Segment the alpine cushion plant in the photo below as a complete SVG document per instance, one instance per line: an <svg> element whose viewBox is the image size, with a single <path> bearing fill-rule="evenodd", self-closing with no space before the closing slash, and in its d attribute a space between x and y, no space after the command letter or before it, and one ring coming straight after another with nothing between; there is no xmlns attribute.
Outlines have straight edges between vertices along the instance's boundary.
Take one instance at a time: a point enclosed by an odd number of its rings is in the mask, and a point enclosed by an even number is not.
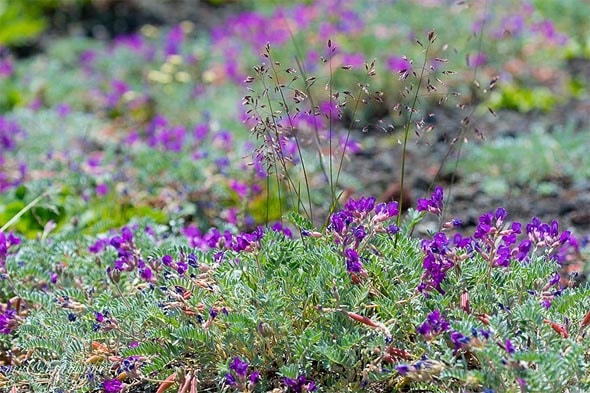
<svg viewBox="0 0 590 393"><path fill-rule="evenodd" d="M426 239L413 238L411 224L430 213L409 211L400 229L395 224L398 212L396 203L377 203L371 196L348 200L342 209L332 214L329 227L319 231L295 213L288 215L304 236L295 239L284 234L282 226L243 233L216 230L198 237L166 231L152 223L129 225L107 237L68 239L68 263L60 266L56 282L48 281L50 264L33 264L47 249L36 241L24 240L8 249L2 291L12 300L2 309L2 342L12 365L3 384L27 389L46 390L52 388L50 375L59 369L61 388L82 391L130 391L141 386L191 386L232 391L355 391L383 386L390 380L400 389L412 387L442 391L473 390L512 391L526 385L530 391L559 388L564 382L585 389L588 313L588 286L572 286L563 269L563 252L573 252L574 235L534 219L521 231L522 226L507 222L508 215L503 209L484 214L473 236L447 234L452 225ZM65 244L62 235L51 235L45 240L56 245ZM149 267L151 276L141 272Z"/></svg>
<svg viewBox="0 0 590 393"><path fill-rule="evenodd" d="M481 215L475 234L451 234L461 220L444 221L444 192L439 186L403 218L399 202L379 202L374 196L339 200L339 165L357 149L351 130L368 102L383 104L388 98L368 87L388 86L389 80L417 78L400 95L435 91L445 59L436 56L446 49L431 46L437 36L432 29L422 69L411 58L389 51L389 43L424 29L404 23L365 23L364 18L382 15L368 2L324 1L276 9L271 15L250 11L219 27L207 45L192 39L191 24L184 23L161 33L153 26L95 49L65 50L57 46L50 50L64 65L45 60L11 68L0 77L20 88L15 104L24 108L0 120L0 156L2 201L26 207L25 199L52 184L61 190L46 204L31 212L26 240L0 229L0 389L31 391L131 392L144 390L288 392L417 389L443 391L555 391L567 385L587 391L588 349L586 334L590 319L587 286L576 286L565 265L579 254L582 243L554 222L510 223L503 207ZM533 11L520 18L501 20L502 28L516 35L536 33L561 46L563 36ZM298 178L292 177L291 193L301 193L289 208L309 213L309 219L286 211L284 190L269 183L302 167L307 195L302 196ZM439 231L424 238L415 238L413 229L427 213L439 218ZM378 61L367 62L354 43L366 41L386 63L388 73L377 75ZM290 41L309 43L294 67L281 66ZM250 113L233 112L235 93L245 86L263 85L244 99ZM263 51L263 64L255 68L256 78L246 78L248 47ZM250 127L264 142L247 164L238 160L254 146L245 138ZM479 50L467 60L470 66L490 66L494 53ZM316 229L311 212L329 195L325 221ZM441 4L407 1L398 6L447 8ZM424 119L403 123L410 129L429 131ZM60 76L60 85L37 80L35 75ZM306 145L314 146L319 159L307 161ZM351 120L349 130L336 133L344 119ZM38 123L44 126L32 138L26 138ZM321 194L316 190L327 183L330 190ZM410 104L406 116L418 110ZM28 167L20 163L22 149ZM446 17L431 22L448 24Z"/></svg>

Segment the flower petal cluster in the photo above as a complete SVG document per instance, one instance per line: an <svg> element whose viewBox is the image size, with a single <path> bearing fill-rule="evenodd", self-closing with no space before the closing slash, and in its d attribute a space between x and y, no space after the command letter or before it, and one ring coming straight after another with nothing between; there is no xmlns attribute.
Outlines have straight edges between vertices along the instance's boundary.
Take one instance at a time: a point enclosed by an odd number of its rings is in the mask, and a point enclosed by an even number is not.
<svg viewBox="0 0 590 393"><path fill-rule="evenodd" d="M531 222L526 227L526 236L523 236L522 224L518 222L506 223L507 212L504 208L500 207L493 212L489 212L481 215L476 229L472 237L464 237L458 233L454 235L452 244L443 232L436 233L431 240L423 239L421 246L424 252L423 266L424 270L421 282L418 287L419 291L426 294L434 290L444 294L441 284L446 277L448 271L454 267L459 261L478 255L488 262L491 268L509 268L512 261L526 262L530 260L531 256L540 250L547 256L552 256L558 263L567 259L567 252L575 252L575 246L576 240L569 231L560 232L556 220L549 224L543 223L537 218L533 218ZM442 191L437 188L431 199L419 201L419 210L437 212L442 205ZM442 229L450 229L455 225L451 222Z"/></svg>
<svg viewBox="0 0 590 393"><path fill-rule="evenodd" d="M307 379L304 375L299 375L296 379L288 378L284 378L283 381L286 386L289 387L290 391L297 393L311 392L317 389L315 382Z"/></svg>
<svg viewBox="0 0 590 393"><path fill-rule="evenodd" d="M0 232L0 272L5 273L5 267L8 255L11 248L20 244L20 239L15 235L11 231L7 234Z"/></svg>
<svg viewBox="0 0 590 393"><path fill-rule="evenodd" d="M394 223L384 227L384 222L398 215L399 211L397 202L376 203L376 197L362 197L358 199L351 199L346 202L343 209L337 211L331 215L327 229L332 235L336 244L340 246L342 254L345 258L346 268L355 283L360 282L367 274L359 255L362 245L376 233L386 233L393 234L397 233L398 229Z"/></svg>
<svg viewBox="0 0 590 393"><path fill-rule="evenodd" d="M442 187L437 186L429 199L418 199L417 204L417 211L426 211L438 215L442 213L444 202L444 195Z"/></svg>
<svg viewBox="0 0 590 393"><path fill-rule="evenodd" d="M251 391L260 380L260 374L256 369L248 374L249 366L248 362L237 356L230 362L229 369L231 371L225 374L225 383L229 386L234 387L243 391Z"/></svg>
<svg viewBox="0 0 590 393"><path fill-rule="evenodd" d="M429 314L428 313L426 321L421 324L417 329L417 333L418 333L424 336L428 339L431 339L449 330L450 326L448 322L440 312L437 308Z"/></svg>
<svg viewBox="0 0 590 393"><path fill-rule="evenodd" d="M102 384L103 392L106 393L118 393L122 391L123 389L123 384L120 380L116 379L111 379L109 380L105 380Z"/></svg>
<svg viewBox="0 0 590 393"><path fill-rule="evenodd" d="M4 310L0 315L0 333L7 335L12 333L17 327L21 320L17 313L14 309L10 308L10 304L8 304Z"/></svg>
<svg viewBox="0 0 590 393"><path fill-rule="evenodd" d="M461 250L468 248L469 243L463 239L458 240L458 244L452 245L444 232L440 232L435 234L432 240L423 239L421 246L425 254L423 262L423 266L424 270L421 281L417 290L425 294L434 290L443 294L446 292L442 289L441 284L446 277L447 271L454 267L457 262L468 257L470 255Z"/></svg>

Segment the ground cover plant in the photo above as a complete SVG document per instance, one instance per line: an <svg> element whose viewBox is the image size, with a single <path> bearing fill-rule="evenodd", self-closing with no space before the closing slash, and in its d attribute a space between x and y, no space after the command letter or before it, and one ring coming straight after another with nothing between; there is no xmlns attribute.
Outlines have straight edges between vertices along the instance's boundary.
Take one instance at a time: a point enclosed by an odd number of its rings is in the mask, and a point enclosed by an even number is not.
<svg viewBox="0 0 590 393"><path fill-rule="evenodd" d="M496 392L589 390L587 328L590 323L590 304L583 265L588 240L552 222L514 221L501 205L482 213L472 234L461 231L461 218L445 216L445 189L433 184L429 193L411 205L402 199L382 201L350 191L363 183L344 170L362 150L363 139L384 131L403 146L399 173L403 193L407 144L428 142L436 132L430 109L436 105L466 111L455 140L482 136L469 114L508 108L550 110L555 101L521 102L526 92L542 90L572 97L579 95L581 81L560 72L560 62L588 52L588 40L559 19L554 22L541 2L508 7L479 2L448 5L425 1L398 1L385 7L362 1L323 1L247 10L205 35L188 21L166 29L145 25L138 33L101 43L77 37L57 41L41 56L22 61L3 51L0 72L2 88L0 127L0 299L0 389L7 391L157 392L238 391L451 391ZM544 72L524 72L533 66L527 60L551 55ZM436 229L424 235L417 228L425 220L434 220ZM516 171L505 180L510 188L522 180ZM492 157L470 165L492 165L499 159ZM575 15L579 8L575 3L561 13ZM457 30L444 29L450 18ZM424 19L424 11L441 18ZM569 167L568 176L582 175Z"/></svg>

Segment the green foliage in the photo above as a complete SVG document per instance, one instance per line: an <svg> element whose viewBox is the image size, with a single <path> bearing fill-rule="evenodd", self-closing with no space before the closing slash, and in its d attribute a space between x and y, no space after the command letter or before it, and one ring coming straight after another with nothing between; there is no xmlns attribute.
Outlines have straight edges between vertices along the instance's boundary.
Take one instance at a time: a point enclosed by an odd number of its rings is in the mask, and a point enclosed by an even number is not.
<svg viewBox="0 0 590 393"><path fill-rule="evenodd" d="M396 241L390 235L371 232L360 252L367 274L365 279L355 284L331 231L294 240L274 231L266 231L255 247L243 252L223 251L222 261L214 257L220 250L203 253L187 247L184 239L166 233L165 238L147 236L142 223L133 234L142 259L149 262L156 276L148 283L133 272L122 272L116 283L108 279L105 270L116 257L109 249L95 256L85 250L94 239L71 235L47 236L44 244L27 240L6 264L8 280L2 282L5 299L17 297L27 305L27 311L7 346L27 355L27 366L15 367L7 376L11 384L44 390L51 387L58 372L64 388L92 392L102 380L119 376L129 387L168 377L173 369L184 375L198 369L200 380L207 386L222 388L228 362L237 355L262 376L254 391L267 391L280 385L280 377L308 376L325 392L358 391L362 385L390 383L437 391L492 388L498 391L513 391L522 379L533 392L544 389L559 390L565 380L572 386L582 386L586 374L588 343L579 327L589 308L589 287L565 288L548 310L540 305L544 283L556 271L557 265L541 255L526 263L512 262L510 268L494 269L477 253L452 269L443 284L444 293L419 294L416 290L423 273L419 240L403 235ZM435 308L441 311L453 330L471 339L458 353L450 343L448 331L427 339L415 332ZM182 261L193 251L196 262L183 275L161 262L164 255L170 255L174 261ZM422 371L401 376L392 365L424 363ZM568 321L570 338L562 338L549 322L562 323ZM466 312L459 299L465 291L470 293L470 312ZM514 353L506 352L504 344L508 338L515 347ZM292 221L309 226L302 217L291 214ZM124 360L135 365L131 371L122 368ZM58 280L49 282L50 271L58 272ZM104 320L97 321L96 312L103 314ZM392 360L383 356L388 353L396 354ZM489 331L485 337L475 331Z"/></svg>
<svg viewBox="0 0 590 393"><path fill-rule="evenodd" d="M504 195L519 189L534 190L542 194L552 192L551 179L563 179L574 184L582 182L590 175L588 171L590 163L584 147L589 142L586 133L576 129L572 123L555 129L550 132L539 128L535 128L531 130L517 130L521 132L513 137L499 137L481 144L470 144L465 147L465 153L459 162L459 168L471 178L465 180L480 179L484 190L491 195Z"/></svg>
<svg viewBox="0 0 590 393"><path fill-rule="evenodd" d="M529 112L534 110L538 110L548 112L561 102L560 98L553 93L548 88L540 87L532 88L503 84L499 90L493 93L490 97L488 103L490 107L496 110L504 109L515 110L521 112Z"/></svg>
<svg viewBox="0 0 590 393"><path fill-rule="evenodd" d="M23 0L2 0L0 3L0 45L21 44L35 38L44 30L46 23L41 14L43 4L48 2L39 1L34 3L41 7L33 6L32 8L30 2Z"/></svg>

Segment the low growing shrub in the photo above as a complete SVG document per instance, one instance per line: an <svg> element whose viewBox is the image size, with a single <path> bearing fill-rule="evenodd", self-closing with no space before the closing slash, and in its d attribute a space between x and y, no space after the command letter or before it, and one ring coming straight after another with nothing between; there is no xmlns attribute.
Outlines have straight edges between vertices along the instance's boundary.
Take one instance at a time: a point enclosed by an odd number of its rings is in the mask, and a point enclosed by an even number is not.
<svg viewBox="0 0 590 393"><path fill-rule="evenodd" d="M62 234L44 236L40 243L0 233L3 308L0 326L2 330L3 386L38 391L137 391L157 386L194 387L199 391L348 391L419 388L434 391L562 391L564 386L587 389L588 343L585 330L590 323L587 285L574 286L574 277L565 273L567 264L580 255L580 245L568 231L560 232L556 222L545 224L534 218L529 224L509 223L504 208L482 215L475 233L467 238L451 232L461 221L441 222L441 230L422 240L412 236L413 227L427 214L440 215L443 205L443 189L437 188L430 199L418 200L417 210L410 210L400 229L395 225L398 203L376 203L374 198L352 199L330 217L328 228L318 232L301 216L290 214L290 220L302 233L299 239L281 224L247 233L212 230L203 235L193 232L171 234L163 227L142 222L94 239Z"/></svg>

